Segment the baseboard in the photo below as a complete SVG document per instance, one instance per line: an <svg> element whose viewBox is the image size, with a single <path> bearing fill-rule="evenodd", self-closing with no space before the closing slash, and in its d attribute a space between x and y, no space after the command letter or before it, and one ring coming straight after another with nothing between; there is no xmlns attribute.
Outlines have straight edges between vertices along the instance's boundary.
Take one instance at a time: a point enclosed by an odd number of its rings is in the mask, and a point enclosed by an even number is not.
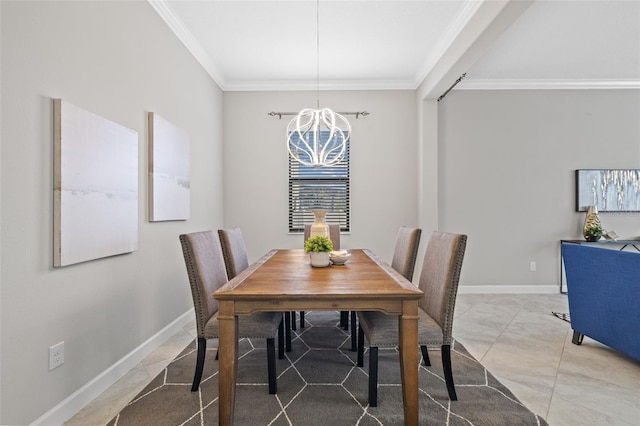
<svg viewBox="0 0 640 426"><path fill-rule="evenodd" d="M105 391L149 354L194 319L193 309L190 309L111 366L32 423L32 425L52 426L63 425L65 421L72 417L93 400Z"/></svg>
<svg viewBox="0 0 640 426"><path fill-rule="evenodd" d="M555 285L506 285L502 286L496 285L481 285L479 286L459 286L458 291L459 294L559 294L560 292L559 286Z"/></svg>

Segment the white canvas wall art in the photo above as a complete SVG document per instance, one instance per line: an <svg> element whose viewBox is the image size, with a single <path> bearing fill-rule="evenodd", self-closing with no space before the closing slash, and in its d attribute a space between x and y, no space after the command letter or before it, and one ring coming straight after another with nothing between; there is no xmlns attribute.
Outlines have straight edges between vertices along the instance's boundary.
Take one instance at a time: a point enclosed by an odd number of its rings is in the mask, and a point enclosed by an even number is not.
<svg viewBox="0 0 640 426"><path fill-rule="evenodd" d="M99 258L132 252L138 248L138 133L134 131L83 109L61 99L54 99L54 266L59 267Z"/></svg>
<svg viewBox="0 0 640 426"><path fill-rule="evenodd" d="M190 141L187 133L155 113L151 112L148 114L149 124L149 221L158 221L185 220L190 219Z"/></svg>

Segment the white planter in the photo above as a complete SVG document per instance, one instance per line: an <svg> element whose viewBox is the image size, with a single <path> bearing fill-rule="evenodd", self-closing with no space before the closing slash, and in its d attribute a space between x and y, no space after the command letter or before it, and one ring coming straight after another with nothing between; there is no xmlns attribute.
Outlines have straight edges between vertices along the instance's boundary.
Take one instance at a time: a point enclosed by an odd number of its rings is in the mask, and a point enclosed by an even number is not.
<svg viewBox="0 0 640 426"><path fill-rule="evenodd" d="M325 267L330 265L330 259L329 252L310 252L310 262L312 267Z"/></svg>

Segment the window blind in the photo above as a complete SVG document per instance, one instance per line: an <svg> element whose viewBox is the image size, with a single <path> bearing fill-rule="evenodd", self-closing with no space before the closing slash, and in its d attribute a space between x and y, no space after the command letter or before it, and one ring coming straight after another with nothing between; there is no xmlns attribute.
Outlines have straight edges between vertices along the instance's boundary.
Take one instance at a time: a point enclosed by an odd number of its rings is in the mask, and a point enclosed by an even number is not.
<svg viewBox="0 0 640 426"><path fill-rule="evenodd" d="M304 166L295 160L289 155L289 198L289 232L303 232L305 223L311 225L314 221L313 209L321 208L328 210L326 220L328 224L339 224L341 231L350 231L350 174L349 165L350 149L349 142L347 142L345 153L341 161L331 166L321 167ZM323 139L328 137L329 132L322 131Z"/></svg>

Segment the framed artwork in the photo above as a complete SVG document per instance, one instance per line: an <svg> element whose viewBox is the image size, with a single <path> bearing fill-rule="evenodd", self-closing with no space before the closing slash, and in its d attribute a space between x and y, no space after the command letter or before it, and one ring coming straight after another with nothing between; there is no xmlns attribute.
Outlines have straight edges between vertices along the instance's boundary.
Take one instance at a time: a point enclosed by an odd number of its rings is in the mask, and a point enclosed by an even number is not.
<svg viewBox="0 0 640 426"><path fill-rule="evenodd" d="M640 211L640 169L584 169L576 171L576 211L586 211L588 206L595 205L599 212L635 212Z"/></svg>
<svg viewBox="0 0 640 426"><path fill-rule="evenodd" d="M131 252L138 248L138 136L137 132L85 110L61 99L54 99L54 246L53 267L59 267L95 259Z"/></svg>
<svg viewBox="0 0 640 426"><path fill-rule="evenodd" d="M149 221L158 221L185 220L190 219L190 144L188 134L168 121L150 111L148 115L149 127Z"/></svg>

